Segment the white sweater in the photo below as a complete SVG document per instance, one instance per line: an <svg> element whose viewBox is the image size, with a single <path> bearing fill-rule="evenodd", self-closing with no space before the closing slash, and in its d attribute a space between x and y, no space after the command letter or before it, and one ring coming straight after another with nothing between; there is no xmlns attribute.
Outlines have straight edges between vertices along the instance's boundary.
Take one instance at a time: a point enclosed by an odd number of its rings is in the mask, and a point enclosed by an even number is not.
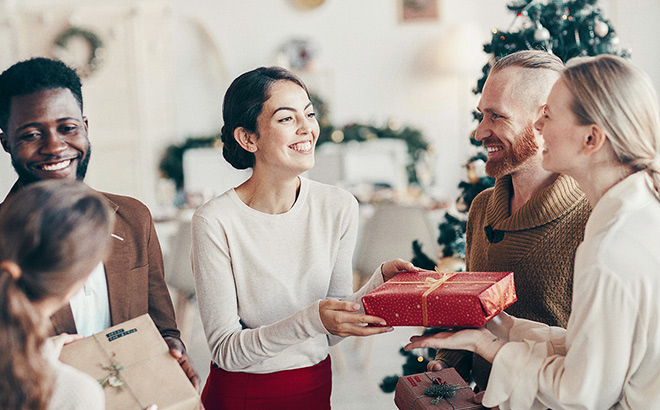
<svg viewBox="0 0 660 410"><path fill-rule="evenodd" d="M498 404L502 410L535 408L544 409L643 409L658 408L660 400L660 203L649 190L650 177L643 171L628 177L610 189L595 206L586 226L584 241L576 252L572 310L566 330L503 315L499 316L487 326L493 333L510 341L496 355L483 403L489 407Z"/></svg>
<svg viewBox="0 0 660 410"><path fill-rule="evenodd" d="M101 410L105 409L105 397L104 392L101 386L95 379L83 372L63 363L58 360L59 352L51 340L47 339L42 347L42 351L45 357L49 362L55 378L55 383L51 397L48 406L48 410Z"/></svg>
<svg viewBox="0 0 660 410"><path fill-rule="evenodd" d="M294 206L286 213L274 215L262 213L244 204L233 189L210 201L195 212L192 223L192 265L200 313L213 361L222 369L255 373L266 373L315 365L328 355L328 333L321 321L319 313L319 300L329 298L343 299L352 293L352 258L358 230L358 203L350 193L335 187L302 178L299 194ZM383 283L382 275L377 273L363 289L346 300L358 301L362 295Z"/></svg>

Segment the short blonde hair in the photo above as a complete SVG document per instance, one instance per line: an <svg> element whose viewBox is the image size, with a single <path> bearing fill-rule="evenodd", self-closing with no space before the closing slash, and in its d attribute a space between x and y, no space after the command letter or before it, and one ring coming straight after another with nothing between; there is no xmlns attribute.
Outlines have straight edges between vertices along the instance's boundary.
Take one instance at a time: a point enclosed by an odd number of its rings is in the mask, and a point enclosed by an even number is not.
<svg viewBox="0 0 660 410"><path fill-rule="evenodd" d="M523 50L505 56L496 61L492 66L489 73L490 76L506 69L516 69L516 84L514 90L514 95L517 100L523 103L532 111L536 111L547 102L547 98L554 84L565 67L560 58L546 51L538 50Z"/></svg>
<svg viewBox="0 0 660 410"><path fill-rule="evenodd" d="M560 58L555 55L543 50L523 50L502 57L493 64L489 73L494 73L508 67L515 67L531 69L544 69L553 71L560 73L564 70L564 65Z"/></svg>
<svg viewBox="0 0 660 410"><path fill-rule="evenodd" d="M657 94L648 76L642 70L623 58L613 55L601 55L594 57L582 57L571 59L562 75L573 97L572 109L581 125L597 124L604 130L619 162L631 167L634 172L645 170L653 177L656 195L660 200L660 111Z"/></svg>

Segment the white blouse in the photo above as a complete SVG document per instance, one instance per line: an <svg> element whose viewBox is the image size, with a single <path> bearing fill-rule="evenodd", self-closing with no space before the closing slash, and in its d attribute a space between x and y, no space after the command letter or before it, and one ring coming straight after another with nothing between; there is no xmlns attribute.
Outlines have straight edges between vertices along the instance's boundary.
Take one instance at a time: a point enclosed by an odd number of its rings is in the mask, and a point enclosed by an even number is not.
<svg viewBox="0 0 660 410"><path fill-rule="evenodd" d="M657 407L660 402L660 203L654 196L650 187L651 180L646 172L638 172L628 177L611 188L595 206L585 229L585 239L576 252L572 311L566 330L501 314L488 325L489 330L508 341L496 355L483 403L489 407L499 405L501 409L644 409Z"/></svg>
<svg viewBox="0 0 660 410"><path fill-rule="evenodd" d="M51 397L48 406L48 410L101 410L105 409L105 396L101 385L92 377L70 366L58 361L59 351L51 340L47 339L42 348L43 355L48 361L54 374L55 379L55 383Z"/></svg>

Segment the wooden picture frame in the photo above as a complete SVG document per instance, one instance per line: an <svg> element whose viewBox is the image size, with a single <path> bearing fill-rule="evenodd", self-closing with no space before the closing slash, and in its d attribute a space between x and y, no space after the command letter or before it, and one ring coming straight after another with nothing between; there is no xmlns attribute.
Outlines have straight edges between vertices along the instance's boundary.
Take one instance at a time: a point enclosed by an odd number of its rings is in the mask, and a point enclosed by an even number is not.
<svg viewBox="0 0 660 410"><path fill-rule="evenodd" d="M439 0L398 0L399 18L401 22L431 21L435 21L439 20Z"/></svg>

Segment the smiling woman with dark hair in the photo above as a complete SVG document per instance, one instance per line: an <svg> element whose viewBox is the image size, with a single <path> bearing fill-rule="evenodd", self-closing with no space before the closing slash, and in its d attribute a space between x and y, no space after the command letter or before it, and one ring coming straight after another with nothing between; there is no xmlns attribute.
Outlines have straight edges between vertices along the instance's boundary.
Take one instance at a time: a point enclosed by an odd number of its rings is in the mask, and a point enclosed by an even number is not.
<svg viewBox="0 0 660 410"><path fill-rule="evenodd" d="M275 67L262 67L239 76L227 90L223 107L223 155L236 168L253 168L252 176L241 185L212 200L197 211L192 222L192 261L199 307L212 358L211 372L201 397L206 409L326 409L330 408L331 374L328 346L349 335L366 336L388 331L388 327L365 327L365 323L384 323L382 319L357 312L361 295L381 284L400 270L414 270L413 264L399 260L384 263L361 291L348 298L352 291L352 257L357 235L358 205L354 197L342 189L302 178L300 174L314 166L314 149L320 131L309 95L303 83L287 70Z"/></svg>

